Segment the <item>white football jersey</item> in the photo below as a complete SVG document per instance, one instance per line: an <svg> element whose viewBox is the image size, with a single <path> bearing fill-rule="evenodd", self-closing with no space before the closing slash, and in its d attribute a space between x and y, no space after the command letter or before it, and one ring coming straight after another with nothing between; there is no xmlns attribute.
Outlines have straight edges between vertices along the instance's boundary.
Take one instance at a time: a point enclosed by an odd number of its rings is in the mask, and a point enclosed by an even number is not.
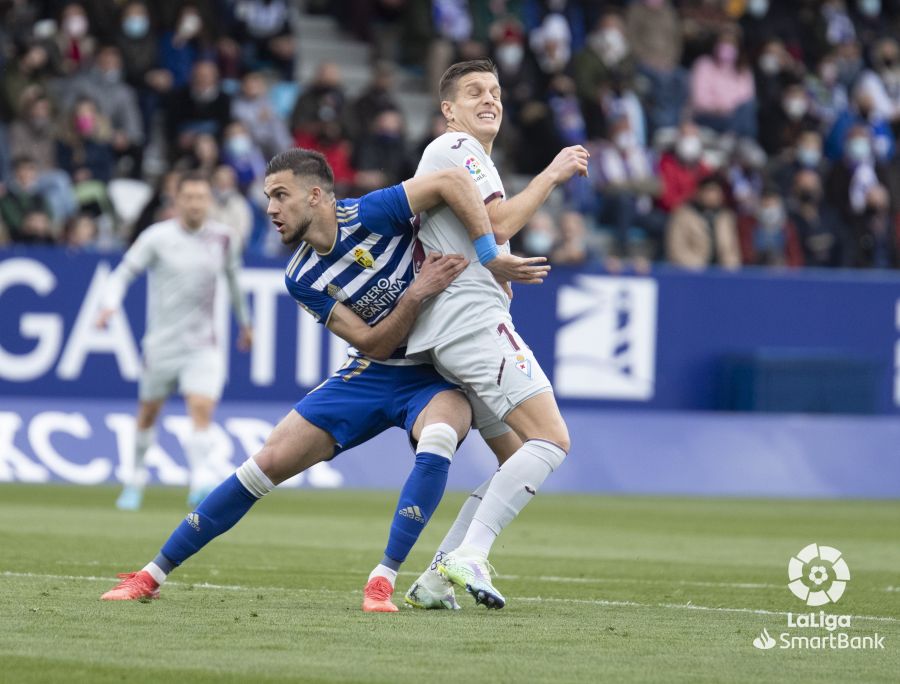
<svg viewBox="0 0 900 684"><path fill-rule="evenodd" d="M471 263L446 290L429 300L422 308L410 333L407 349L407 355L429 350L437 345L468 333L491 322L509 318L509 299L489 271L480 264L466 228L445 203L420 215L420 228L418 236L426 252L437 252L442 254L459 253L470 259ZM416 177L432 172L460 166L467 170L486 203L505 195L503 185L495 166L480 143L471 135L459 132L448 132L434 140L425 150L416 171ZM508 243L499 247L502 252L509 252Z"/></svg>
<svg viewBox="0 0 900 684"><path fill-rule="evenodd" d="M146 329L142 344L145 357L152 359L174 356L193 350L216 347L214 316L214 306L218 276L226 276L232 303L239 325L247 325L249 321L247 305L238 285L237 277L241 265L240 244L229 227L210 220L194 232L184 228L177 219L170 219L148 227L135 241L109 279L103 303L104 308L119 308L130 283L144 270L148 272Z"/></svg>

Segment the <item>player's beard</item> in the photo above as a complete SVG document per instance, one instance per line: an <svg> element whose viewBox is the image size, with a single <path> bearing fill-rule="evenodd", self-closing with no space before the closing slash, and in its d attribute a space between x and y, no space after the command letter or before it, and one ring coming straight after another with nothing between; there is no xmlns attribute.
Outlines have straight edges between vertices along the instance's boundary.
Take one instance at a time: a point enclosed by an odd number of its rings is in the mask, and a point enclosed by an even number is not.
<svg viewBox="0 0 900 684"><path fill-rule="evenodd" d="M282 244L293 248L299 244L304 238L312 222L312 218L310 217L299 222L296 230L290 231L291 232L285 231L282 235Z"/></svg>

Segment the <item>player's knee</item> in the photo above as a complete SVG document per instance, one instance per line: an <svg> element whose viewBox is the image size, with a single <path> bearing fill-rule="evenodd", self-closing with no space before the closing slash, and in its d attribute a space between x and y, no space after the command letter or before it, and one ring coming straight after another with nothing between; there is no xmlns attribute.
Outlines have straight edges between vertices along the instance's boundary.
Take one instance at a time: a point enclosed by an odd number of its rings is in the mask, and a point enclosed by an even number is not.
<svg viewBox="0 0 900 684"><path fill-rule="evenodd" d="M458 431L452 426L446 423L440 422L426 425L422 430L416 449L417 454L422 453L429 453L439 455L451 461L456 450L460 438Z"/></svg>

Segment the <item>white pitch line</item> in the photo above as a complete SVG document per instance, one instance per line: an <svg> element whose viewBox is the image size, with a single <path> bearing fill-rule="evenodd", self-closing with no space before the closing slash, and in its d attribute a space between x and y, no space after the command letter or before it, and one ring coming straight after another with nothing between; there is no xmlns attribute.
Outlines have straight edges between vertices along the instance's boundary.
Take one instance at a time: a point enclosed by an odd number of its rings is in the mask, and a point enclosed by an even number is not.
<svg viewBox="0 0 900 684"><path fill-rule="evenodd" d="M538 603L556 603L590 605L609 607L659 608L679 610L692 610L712 612L742 613L775 616L788 616L789 612L760 609L704 606L692 604L658 603L658 604L598 599L582 599L543 597L515 597L515 601ZM166 585L187 586L202 589L255 592L276 591L303 593L346 595L359 594L356 590L350 592L325 589L292 588L271 586L259 587L251 587L239 585L223 585L208 583L195 583L172 581L167 581ZM0 576L11 577L61 580L114 582L114 578L93 576L65 575L4 571ZM884 616L850 615L852 620L865 620L894 623L900 623L900 619Z"/></svg>

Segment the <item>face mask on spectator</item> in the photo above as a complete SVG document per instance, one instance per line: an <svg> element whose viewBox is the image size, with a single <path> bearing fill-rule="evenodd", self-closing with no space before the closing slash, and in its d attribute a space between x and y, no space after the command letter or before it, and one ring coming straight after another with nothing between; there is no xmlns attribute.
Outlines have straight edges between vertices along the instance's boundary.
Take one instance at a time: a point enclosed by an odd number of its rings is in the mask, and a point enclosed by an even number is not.
<svg viewBox="0 0 900 684"><path fill-rule="evenodd" d="M681 138L676 145L676 152L679 158L686 162L692 163L699 159L702 151L702 143L698 136L691 135Z"/></svg>
<svg viewBox="0 0 900 684"><path fill-rule="evenodd" d="M122 29L126 36L134 39L144 37L149 32L149 20L147 16L142 14L134 14L124 19L122 25Z"/></svg>
<svg viewBox="0 0 900 684"><path fill-rule="evenodd" d="M528 231L524 237L524 244L526 251L532 254L541 255L545 255L549 253L553 246L554 241L552 236L544 232L538 232Z"/></svg>
<svg viewBox="0 0 900 684"><path fill-rule="evenodd" d="M758 213L758 222L763 228L770 229L780 228L783 222L784 216L783 210L780 206L776 205L761 208Z"/></svg>
<svg viewBox="0 0 900 684"><path fill-rule="evenodd" d="M808 104L804 97L789 97L784 100L783 105L784 111L791 120L796 121L800 120L808 111Z"/></svg>
<svg viewBox="0 0 900 684"><path fill-rule="evenodd" d="M88 25L87 18L81 14L74 14L66 18L63 25L64 30L69 37L76 39L82 38L87 33Z"/></svg>
<svg viewBox="0 0 900 684"><path fill-rule="evenodd" d="M598 51L603 62L608 65L616 64L622 60L626 55L628 50L625 38L619 29L605 29L591 39L597 43L594 49Z"/></svg>
<svg viewBox="0 0 900 684"><path fill-rule="evenodd" d="M775 54L770 52L768 53L764 53L759 59L758 64L761 71L768 76L772 76L778 74L781 70L781 59Z"/></svg>
<svg viewBox="0 0 900 684"><path fill-rule="evenodd" d="M797 159L800 164L801 165L807 168L813 168L817 166L821 159L821 152L817 147L801 146L797 150Z"/></svg>
<svg viewBox="0 0 900 684"><path fill-rule="evenodd" d="M106 82L111 83L119 83L122 79L122 71L119 69L114 69L103 72L103 77Z"/></svg>
<svg viewBox="0 0 900 684"><path fill-rule="evenodd" d="M202 27L202 22L199 16L193 13L188 13L183 16L178 26L177 32L181 36L188 39L192 38L199 33Z"/></svg>
<svg viewBox="0 0 900 684"><path fill-rule="evenodd" d="M718 60L724 64L731 65L735 63L738 53L737 47L733 43L727 42L722 42L717 45L715 54Z"/></svg>
<svg viewBox="0 0 900 684"><path fill-rule="evenodd" d="M626 131L622 131L616 134L614 138L614 144L621 150L631 149L635 144L635 137L632 131Z"/></svg>
<svg viewBox="0 0 900 684"><path fill-rule="evenodd" d="M852 162L863 163L868 162L871 158L871 147L869 142L866 138L860 137L851 138L847 143L847 156Z"/></svg>
<svg viewBox="0 0 900 684"><path fill-rule="evenodd" d="M821 193L807 188L802 188L797 191L796 196L799 202L806 204L811 204L818 203L821 198Z"/></svg>
<svg viewBox="0 0 900 684"><path fill-rule="evenodd" d="M75 127L78 133L82 135L88 135L93 132L95 125L95 117L91 114L80 114L75 116Z"/></svg>
<svg viewBox="0 0 900 684"><path fill-rule="evenodd" d="M252 143L249 137L245 135L237 135L227 139L226 146L230 153L237 157L242 157L248 155L252 148Z"/></svg>
<svg viewBox="0 0 900 684"><path fill-rule="evenodd" d="M769 6L769 0L748 0L747 5L747 13L752 16L757 18L761 18L768 12Z"/></svg>
<svg viewBox="0 0 900 684"><path fill-rule="evenodd" d="M498 46L496 53L497 60L500 66L505 69L510 70L517 68L521 63L524 57L524 48L521 44L510 42Z"/></svg>
<svg viewBox="0 0 900 684"><path fill-rule="evenodd" d="M875 17L881 14L881 0L859 0L858 4L858 8L861 14L868 17Z"/></svg>

